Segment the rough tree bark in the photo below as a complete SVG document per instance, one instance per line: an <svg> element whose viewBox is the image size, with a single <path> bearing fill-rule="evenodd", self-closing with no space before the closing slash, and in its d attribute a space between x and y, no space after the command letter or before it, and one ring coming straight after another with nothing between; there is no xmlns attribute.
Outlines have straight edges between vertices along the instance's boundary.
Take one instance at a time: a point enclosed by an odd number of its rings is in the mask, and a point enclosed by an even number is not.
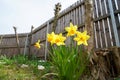
<svg viewBox="0 0 120 80"><path fill-rule="evenodd" d="M88 44L89 44L87 48L89 55L91 52L92 50L93 52L94 46L94 36L93 38L94 34L93 31L94 33L93 24L93 0L85 0L85 30L87 30L88 34L89 36L90 34L90 39L88 40Z"/></svg>
<svg viewBox="0 0 120 80"><path fill-rule="evenodd" d="M54 19L52 31L54 31L55 32L57 24L58 19L59 17L59 13L61 9L61 4L59 3L58 2L55 6L54 12L55 10L54 15Z"/></svg>

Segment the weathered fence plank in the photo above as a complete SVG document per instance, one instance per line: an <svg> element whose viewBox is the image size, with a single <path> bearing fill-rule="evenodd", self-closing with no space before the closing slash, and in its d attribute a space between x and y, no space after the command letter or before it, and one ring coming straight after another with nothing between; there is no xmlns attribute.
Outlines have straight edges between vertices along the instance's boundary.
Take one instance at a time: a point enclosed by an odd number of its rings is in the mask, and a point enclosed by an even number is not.
<svg viewBox="0 0 120 80"><path fill-rule="evenodd" d="M19 40L17 32L17 28L15 27L13 27L15 32L16 40L17 47L18 49L18 53L21 53L20 50Z"/></svg>

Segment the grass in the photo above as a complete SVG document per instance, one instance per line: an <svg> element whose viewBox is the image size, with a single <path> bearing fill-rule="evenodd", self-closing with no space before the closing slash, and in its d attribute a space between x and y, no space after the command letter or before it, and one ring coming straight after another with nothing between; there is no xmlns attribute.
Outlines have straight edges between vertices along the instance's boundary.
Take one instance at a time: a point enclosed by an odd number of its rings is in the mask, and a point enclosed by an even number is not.
<svg viewBox="0 0 120 80"><path fill-rule="evenodd" d="M0 80L42 80L40 79L41 77L42 76L47 73L50 72L50 64L47 62L39 62L39 60L35 58L33 58L29 60L27 57L28 56L19 55L17 56L15 56L11 58L7 58L6 56L1 56L0 59ZM45 68L45 70L38 70L38 66L37 68L38 65L43 65ZM20 67L24 64L29 66L27 67Z"/></svg>
<svg viewBox="0 0 120 80"><path fill-rule="evenodd" d="M5 56L0 56L0 80L58 80L54 73L55 72L57 72L53 69L55 69L52 65L52 68L49 62L39 62L41 61L34 57L32 59L28 59L28 57L27 56L19 55L17 56L15 56L11 58L9 58ZM38 70L38 66L37 68L38 65L43 65L45 68L45 70ZM20 67L24 64L28 65L28 67ZM120 77L116 77L118 78L114 78L114 80L120 80ZM43 77L42 79L40 78Z"/></svg>
<svg viewBox="0 0 120 80"><path fill-rule="evenodd" d="M23 69L18 67L19 66L13 65L8 65L6 66L5 64L4 66L0 68L0 72L3 74L0 74L0 80L37 80L37 76L35 76L33 72L32 72L30 68Z"/></svg>

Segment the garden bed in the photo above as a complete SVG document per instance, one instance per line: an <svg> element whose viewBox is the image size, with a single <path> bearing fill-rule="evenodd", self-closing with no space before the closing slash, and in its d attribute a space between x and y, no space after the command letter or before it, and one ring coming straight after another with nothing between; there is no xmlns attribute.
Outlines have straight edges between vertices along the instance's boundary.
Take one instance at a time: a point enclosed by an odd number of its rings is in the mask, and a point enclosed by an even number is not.
<svg viewBox="0 0 120 80"><path fill-rule="evenodd" d="M0 59L0 80L40 80L41 76L44 74L49 72L50 70L49 71L50 67L49 69L50 66L48 62L44 62L36 59L28 60L29 59L24 56L18 56L11 59L12 58L8 58L5 56L1 56ZM38 65L43 67L45 68L38 69Z"/></svg>

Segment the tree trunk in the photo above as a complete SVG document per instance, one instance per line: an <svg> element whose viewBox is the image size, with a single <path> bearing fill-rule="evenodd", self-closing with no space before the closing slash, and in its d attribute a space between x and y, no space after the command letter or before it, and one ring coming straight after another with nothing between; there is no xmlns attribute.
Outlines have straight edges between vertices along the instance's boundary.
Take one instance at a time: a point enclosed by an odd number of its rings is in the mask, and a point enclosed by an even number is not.
<svg viewBox="0 0 120 80"><path fill-rule="evenodd" d="M88 34L90 37L90 39L88 41L88 45L87 49L89 54L91 53L92 50L93 52L94 44L94 37L93 39L94 34L93 31L94 33L93 28L93 0L85 0L85 30L87 30Z"/></svg>

